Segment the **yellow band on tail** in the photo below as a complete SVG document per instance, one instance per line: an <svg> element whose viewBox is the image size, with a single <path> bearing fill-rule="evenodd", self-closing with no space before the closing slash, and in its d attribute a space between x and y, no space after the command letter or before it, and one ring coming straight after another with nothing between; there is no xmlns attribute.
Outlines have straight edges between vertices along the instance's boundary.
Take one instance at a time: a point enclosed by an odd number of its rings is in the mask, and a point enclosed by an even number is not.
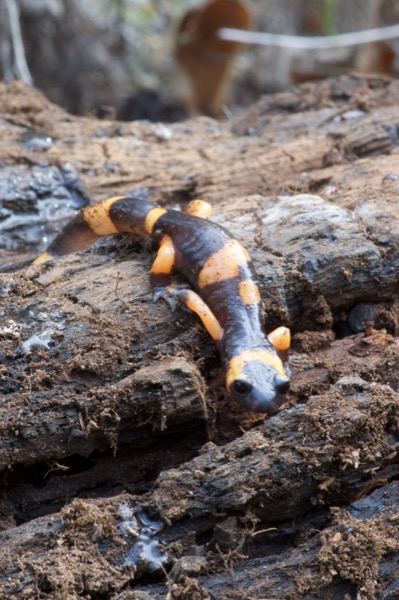
<svg viewBox="0 0 399 600"><path fill-rule="evenodd" d="M118 229L110 218L109 213L111 207L115 202L124 198L123 196L111 198L87 207L83 211L83 219L94 233L99 236L104 236L118 233Z"/></svg>
<svg viewBox="0 0 399 600"><path fill-rule="evenodd" d="M47 251L45 251L36 258L32 263L32 264L36 265L40 265L45 263L53 259L54 257Z"/></svg>
<svg viewBox="0 0 399 600"><path fill-rule="evenodd" d="M158 220L161 216L167 212L167 210L163 208L156 207L149 211L146 217L145 222L145 229L149 235L152 235L155 226Z"/></svg>

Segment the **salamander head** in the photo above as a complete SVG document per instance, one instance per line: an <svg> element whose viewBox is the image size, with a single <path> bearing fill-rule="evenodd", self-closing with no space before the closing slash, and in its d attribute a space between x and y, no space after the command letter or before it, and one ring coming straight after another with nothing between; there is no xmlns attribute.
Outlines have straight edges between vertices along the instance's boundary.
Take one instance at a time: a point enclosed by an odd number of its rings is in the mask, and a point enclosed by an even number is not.
<svg viewBox="0 0 399 600"><path fill-rule="evenodd" d="M271 414L275 414L284 400L284 394L289 390L289 379L279 357L270 352L255 350L246 352L229 360L230 368L227 373L226 379L229 392L234 399L244 408L251 411Z"/></svg>

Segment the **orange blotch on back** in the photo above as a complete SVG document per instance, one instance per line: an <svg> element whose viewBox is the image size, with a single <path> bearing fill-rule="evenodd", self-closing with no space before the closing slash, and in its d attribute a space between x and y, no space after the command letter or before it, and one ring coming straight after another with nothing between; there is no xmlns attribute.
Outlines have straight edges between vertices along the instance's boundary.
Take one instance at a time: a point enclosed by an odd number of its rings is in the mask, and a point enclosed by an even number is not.
<svg viewBox="0 0 399 600"><path fill-rule="evenodd" d="M198 280L198 285L202 288L208 285L221 281L238 277L240 272L240 267L251 261L249 254L241 244L236 239L229 239L219 251L210 256L199 273Z"/></svg>
<svg viewBox="0 0 399 600"><path fill-rule="evenodd" d="M248 305L253 304L257 304L261 302L261 298L259 289L255 282L250 279L246 279L239 282L239 290L240 296L243 302Z"/></svg>

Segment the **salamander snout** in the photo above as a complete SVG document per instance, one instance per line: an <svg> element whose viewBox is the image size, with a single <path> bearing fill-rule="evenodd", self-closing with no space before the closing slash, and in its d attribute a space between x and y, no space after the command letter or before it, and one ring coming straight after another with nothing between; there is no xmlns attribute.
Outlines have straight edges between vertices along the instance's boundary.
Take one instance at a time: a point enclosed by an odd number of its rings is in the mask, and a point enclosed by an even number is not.
<svg viewBox="0 0 399 600"><path fill-rule="evenodd" d="M287 393L289 389L290 385L290 381L288 377L278 374L274 377L273 382L273 384L276 391L278 393L283 395Z"/></svg>
<svg viewBox="0 0 399 600"><path fill-rule="evenodd" d="M244 368L233 381L230 381L229 390L232 397L245 409L255 412L275 414L284 401L284 394L288 391L290 382L288 377L284 374L275 370L268 365L258 360L246 364Z"/></svg>

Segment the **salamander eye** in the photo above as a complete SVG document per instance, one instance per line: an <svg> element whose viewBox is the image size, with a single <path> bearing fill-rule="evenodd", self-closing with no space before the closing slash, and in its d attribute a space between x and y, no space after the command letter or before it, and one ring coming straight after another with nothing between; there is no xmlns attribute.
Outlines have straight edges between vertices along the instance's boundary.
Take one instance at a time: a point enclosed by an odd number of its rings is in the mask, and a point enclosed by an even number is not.
<svg viewBox="0 0 399 600"><path fill-rule="evenodd" d="M238 394L242 395L247 394L251 391L253 387L251 383L245 380L236 379L232 384L233 391Z"/></svg>

